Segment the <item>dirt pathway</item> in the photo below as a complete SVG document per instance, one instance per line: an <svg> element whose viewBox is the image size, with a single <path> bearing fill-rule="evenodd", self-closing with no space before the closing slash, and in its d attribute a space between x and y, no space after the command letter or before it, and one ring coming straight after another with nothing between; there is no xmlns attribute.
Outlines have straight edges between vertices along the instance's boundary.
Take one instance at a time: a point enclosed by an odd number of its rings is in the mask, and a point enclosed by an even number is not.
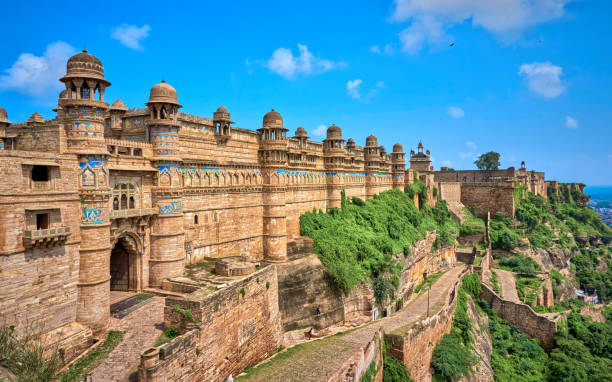
<svg viewBox="0 0 612 382"><path fill-rule="evenodd" d="M509 271L500 269L496 269L493 271L497 273L503 296L503 299L511 301L517 303L521 303L518 296L516 288L515 278L513 273Z"/></svg>
<svg viewBox="0 0 612 382"><path fill-rule="evenodd" d="M427 293L423 293L410 303L401 311L390 317L383 318L376 322L360 328L341 336L333 336L303 344L299 347L287 350L287 354L280 353L281 357L272 360L267 364L260 365L260 369L246 377L238 378L239 382L266 381L327 381L358 348L372 339L376 331L382 327L387 333L406 326L418 320L427 314ZM429 296L430 314L436 314L440 304L446 298L451 287L463 269L463 265L449 270L432 285Z"/></svg>
<svg viewBox="0 0 612 382"><path fill-rule="evenodd" d="M95 369L89 376L88 382L117 381L137 381L137 369L140 362L140 356L143 351L150 347L162 331L162 327L164 318L164 298L155 296L152 302L132 312L127 316L122 319L112 318L109 327L112 330L121 330L126 332L123 340L109 355L102 364Z"/></svg>

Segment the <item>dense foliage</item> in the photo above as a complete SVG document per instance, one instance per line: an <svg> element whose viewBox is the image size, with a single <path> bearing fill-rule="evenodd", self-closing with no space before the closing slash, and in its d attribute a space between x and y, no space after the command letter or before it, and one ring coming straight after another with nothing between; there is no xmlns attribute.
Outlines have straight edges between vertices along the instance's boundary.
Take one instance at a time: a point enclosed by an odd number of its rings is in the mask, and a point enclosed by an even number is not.
<svg viewBox="0 0 612 382"><path fill-rule="evenodd" d="M474 163L479 170L497 170L500 165L500 154L493 151L491 151L480 155Z"/></svg>
<svg viewBox="0 0 612 382"><path fill-rule="evenodd" d="M541 271L541 267L535 260L526 256L516 255L511 257L501 258L498 262L497 267L517 273L522 274L534 276Z"/></svg>
<svg viewBox="0 0 612 382"><path fill-rule="evenodd" d="M612 250L608 247L602 247L597 249L591 250L581 248L580 255L576 256L571 259L573 269L575 269L575 278L581 288L591 294L596 292L600 300L605 301L612 301Z"/></svg>
<svg viewBox="0 0 612 382"><path fill-rule="evenodd" d="M460 235L470 235L480 233L485 233L485 222L481 219L476 216L472 211L467 208L464 209L467 219L463 223L459 230Z"/></svg>
<svg viewBox="0 0 612 382"><path fill-rule="evenodd" d="M443 336L434 350L433 356L431 361L435 371L434 380L439 381L457 381L468 375L473 365L477 364L477 359L473 352L473 338L471 334L472 324L467 312L468 308L468 293L474 297L480 294L481 290L481 286L476 274L465 275L457 296L457 304L453 321L450 333Z"/></svg>
<svg viewBox="0 0 612 382"><path fill-rule="evenodd" d="M402 253L408 256L410 252L410 245L425 236L428 231L436 230L437 234L434 248L451 245L459 228L452 218L444 201L438 201L433 209L425 205L420 211L415 207L413 201L407 193L395 189L384 192L367 201L356 198L349 199L342 198L343 209L332 208L326 213L314 211L303 214L300 218L301 235L311 237L314 243L314 251L331 274L339 287L347 294L360 282L370 279L374 282L377 298L383 300L391 294L390 285L398 287L401 265L393 256Z"/></svg>
<svg viewBox="0 0 612 382"><path fill-rule="evenodd" d="M383 382L414 382L410 376L410 372L407 368L405 364L392 356L387 354L386 347L386 343L384 343L383 352Z"/></svg>
<svg viewBox="0 0 612 382"><path fill-rule="evenodd" d="M490 221L490 231L491 245L493 249L501 249L510 250L519 245L520 236L515 231L511 229L512 223L510 219L505 217L502 213L497 213L495 218Z"/></svg>

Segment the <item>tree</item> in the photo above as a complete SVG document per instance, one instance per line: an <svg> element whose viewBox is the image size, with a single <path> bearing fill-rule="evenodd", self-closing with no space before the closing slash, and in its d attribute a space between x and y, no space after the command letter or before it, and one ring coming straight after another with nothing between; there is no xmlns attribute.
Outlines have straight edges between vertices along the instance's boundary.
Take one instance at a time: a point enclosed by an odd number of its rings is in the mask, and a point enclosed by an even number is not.
<svg viewBox="0 0 612 382"><path fill-rule="evenodd" d="M500 160L500 154L493 151L491 151L480 155L474 163L478 169L483 170L497 170L500 165L499 158Z"/></svg>

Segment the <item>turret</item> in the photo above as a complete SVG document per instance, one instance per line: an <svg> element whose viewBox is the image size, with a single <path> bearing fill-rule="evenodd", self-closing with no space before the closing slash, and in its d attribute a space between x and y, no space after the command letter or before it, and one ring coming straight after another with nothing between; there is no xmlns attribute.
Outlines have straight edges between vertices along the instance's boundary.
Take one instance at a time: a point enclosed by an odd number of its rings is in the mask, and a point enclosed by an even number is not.
<svg viewBox="0 0 612 382"><path fill-rule="evenodd" d="M234 124L230 119L230 114L224 106L220 106L213 114L213 123L215 127L215 136L218 142L225 142L231 138L231 124Z"/></svg>
<svg viewBox="0 0 612 382"><path fill-rule="evenodd" d="M117 98L112 104L109 110L110 120L110 131L108 131L109 135L115 138L121 138L123 125L123 118L127 112L127 108L123 101Z"/></svg>
<svg viewBox="0 0 612 382"><path fill-rule="evenodd" d="M380 150L376 136L371 135L366 138L366 144L364 152L365 168L367 174L366 177L366 198L369 199L373 197L378 191L379 176L378 176L380 169L382 160L380 154Z"/></svg>
<svg viewBox="0 0 612 382"><path fill-rule="evenodd" d="M263 240L264 260L274 262L287 260L287 237L285 200L286 186L286 172L288 153L288 143L286 134L288 130L284 128L282 116L273 109L264 115L262 126L258 131L260 140L259 157L264 179L263 190Z"/></svg>
<svg viewBox="0 0 612 382"><path fill-rule="evenodd" d="M109 170L107 164L108 151L104 139L105 116L108 106L103 97L105 90L111 83L105 79L102 63L85 50L68 59L66 75L59 80L67 87L60 95L58 102L58 115L66 130L67 150L79 156L79 191L81 207L79 278L77 285L78 290L77 321L89 326L94 332L104 332L109 320L110 290L110 205ZM38 124L42 118L35 114L30 119L28 123Z"/></svg>
<svg viewBox="0 0 612 382"><path fill-rule="evenodd" d="M327 186L327 208L341 207L341 192L344 188L344 176L343 174L345 158L347 154L342 137L342 129L333 123L327 130L327 134L326 138L323 142L323 151L325 168L327 172L326 176Z"/></svg>
<svg viewBox="0 0 612 382"><path fill-rule="evenodd" d="M430 165L431 162L429 150L423 152L424 148L422 142L419 142L416 153L411 149L410 168L411 170L415 170L422 173L434 171Z"/></svg>
<svg viewBox="0 0 612 382"><path fill-rule="evenodd" d="M391 156L391 160L392 168L391 168L393 179L393 188L397 188L404 189L405 158L405 154L403 151L403 147L400 143L396 143L393 147L393 150Z"/></svg>
<svg viewBox="0 0 612 382"><path fill-rule="evenodd" d="M294 136L297 140L299 146L303 148L306 146L306 142L308 138L307 131L301 126L297 128Z"/></svg>
<svg viewBox="0 0 612 382"><path fill-rule="evenodd" d="M0 150L11 149L10 145L12 142L11 138L7 137L6 133L6 129L10 124L6 110L0 107Z"/></svg>
<svg viewBox="0 0 612 382"><path fill-rule="evenodd" d="M153 147L153 162L158 170L156 186L152 189L153 201L158 209L158 216L153 222L151 237L149 280L151 286L160 287L164 279L181 275L184 267L184 234L182 200L181 161L179 150L179 130L178 111L181 106L178 101L177 91L171 86L163 81L151 88L150 95L147 106L151 115L147 123L150 134L150 141Z"/></svg>

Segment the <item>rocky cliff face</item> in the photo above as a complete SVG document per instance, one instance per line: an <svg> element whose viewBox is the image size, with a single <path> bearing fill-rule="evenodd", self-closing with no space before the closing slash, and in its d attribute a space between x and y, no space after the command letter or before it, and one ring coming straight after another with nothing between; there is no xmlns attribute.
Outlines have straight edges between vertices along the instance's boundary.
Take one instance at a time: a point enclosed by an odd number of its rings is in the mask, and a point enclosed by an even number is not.
<svg viewBox="0 0 612 382"><path fill-rule="evenodd" d="M488 382L494 380L493 370L491 364L492 341L489 330L489 322L488 317L479 315L472 299L468 294L468 308L467 312L472 324L471 334L474 339L474 350L479 361L474 367L468 378L464 378L460 381L467 382Z"/></svg>

